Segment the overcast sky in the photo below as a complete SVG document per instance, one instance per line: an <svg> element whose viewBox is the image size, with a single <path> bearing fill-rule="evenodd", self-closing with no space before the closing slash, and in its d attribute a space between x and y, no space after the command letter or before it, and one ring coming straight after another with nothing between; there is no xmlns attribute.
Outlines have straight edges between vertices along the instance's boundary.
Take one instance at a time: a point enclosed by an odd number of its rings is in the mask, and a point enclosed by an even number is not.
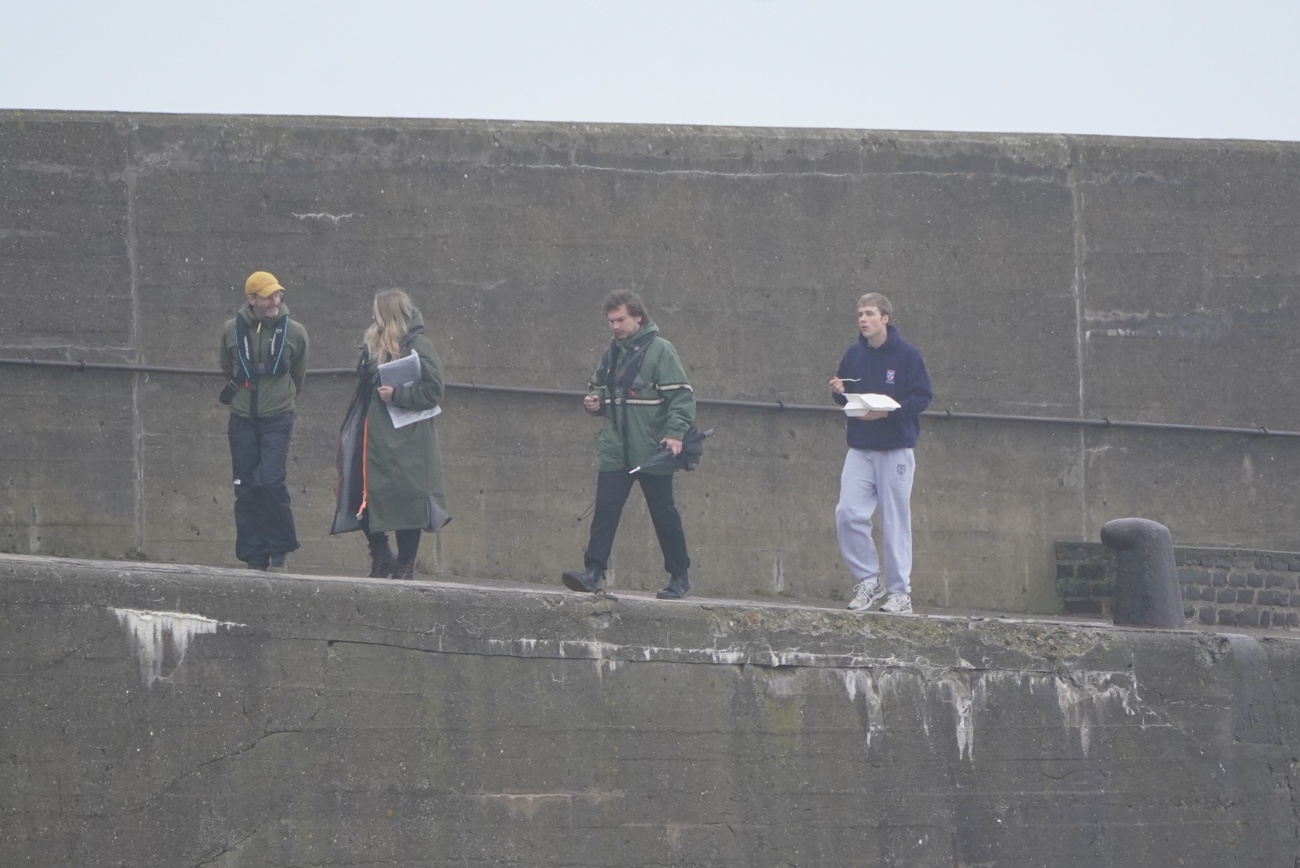
<svg viewBox="0 0 1300 868"><path fill-rule="evenodd" d="M1072 133L1160 137L1300 140L1300 0L1126 0L949 0L402 0L230 0L202 3L149 0L0 0L0 108L196 113L328 115L913 130Z"/></svg>

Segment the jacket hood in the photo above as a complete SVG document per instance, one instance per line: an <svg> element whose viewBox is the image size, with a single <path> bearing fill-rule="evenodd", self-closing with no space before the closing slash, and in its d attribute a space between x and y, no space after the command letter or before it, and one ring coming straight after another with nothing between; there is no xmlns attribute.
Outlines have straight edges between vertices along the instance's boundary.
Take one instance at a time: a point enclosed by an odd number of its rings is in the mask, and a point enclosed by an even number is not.
<svg viewBox="0 0 1300 868"><path fill-rule="evenodd" d="M399 346L404 352L409 350L415 339L424 335L424 323L422 315L417 308L412 308L411 319L406 333L399 342Z"/></svg>
<svg viewBox="0 0 1300 868"><path fill-rule="evenodd" d="M413 307L410 321L407 332L399 342L399 348L404 351L408 350L415 338L425 334L425 329L423 317L419 309ZM357 346L362 351L366 358L369 359L366 343L363 339Z"/></svg>
<svg viewBox="0 0 1300 868"><path fill-rule="evenodd" d="M652 335L657 334L659 330L657 325L653 321L647 320L637 332L627 338L620 340L615 339L615 342L621 349L638 340L644 338L648 335Z"/></svg>
<svg viewBox="0 0 1300 868"><path fill-rule="evenodd" d="M424 314L420 313L420 308L411 308L411 325L407 326L407 334L424 334Z"/></svg>
<svg viewBox="0 0 1300 868"><path fill-rule="evenodd" d="M859 343L865 348L869 350L878 351L888 347L891 343L901 339L901 334L895 326L891 323L886 323L887 336L885 342L878 347L871 347L869 342L865 336L859 334L858 339Z"/></svg>

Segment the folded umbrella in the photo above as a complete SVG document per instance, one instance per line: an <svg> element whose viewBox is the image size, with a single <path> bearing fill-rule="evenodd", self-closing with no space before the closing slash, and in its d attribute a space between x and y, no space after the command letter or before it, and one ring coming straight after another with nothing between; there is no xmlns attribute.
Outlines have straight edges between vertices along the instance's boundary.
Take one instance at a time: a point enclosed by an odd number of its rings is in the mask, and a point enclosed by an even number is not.
<svg viewBox="0 0 1300 868"><path fill-rule="evenodd" d="M704 440L714 434L714 429L702 431L692 425L682 437L682 450L675 456L662 441L655 452L640 465L628 472L633 473L647 469L667 465L671 465L673 471L680 470L692 471L697 466L702 454Z"/></svg>

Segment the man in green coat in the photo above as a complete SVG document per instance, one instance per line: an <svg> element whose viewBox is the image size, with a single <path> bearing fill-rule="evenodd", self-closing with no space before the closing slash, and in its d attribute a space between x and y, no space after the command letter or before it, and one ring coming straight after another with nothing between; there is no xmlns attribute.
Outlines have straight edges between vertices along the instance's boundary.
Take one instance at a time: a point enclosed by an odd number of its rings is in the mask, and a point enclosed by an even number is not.
<svg viewBox="0 0 1300 868"><path fill-rule="evenodd" d="M681 517L674 503L672 467L662 465L631 474L663 444L676 455L682 450L682 439L694 421L695 397L674 347L659 335L638 293L621 289L608 295L603 308L613 338L592 378L583 404L588 413L604 417L604 425L597 439L599 467L595 508L582 570L565 570L562 582L571 590L593 593L602 588L621 513L634 481L641 486L670 578L668 585L656 595L660 599L683 599L692 590L687 571L690 565Z"/></svg>
<svg viewBox="0 0 1300 868"><path fill-rule="evenodd" d="M220 366L229 383L219 399L230 407L228 433L235 495L236 557L255 570L284 569L286 554L299 548L286 479L288 452L292 435L297 394L302 390L308 361L308 336L305 327L290 317L288 307L283 304L284 289L271 273L257 270L246 279L246 302L223 328L220 344Z"/></svg>

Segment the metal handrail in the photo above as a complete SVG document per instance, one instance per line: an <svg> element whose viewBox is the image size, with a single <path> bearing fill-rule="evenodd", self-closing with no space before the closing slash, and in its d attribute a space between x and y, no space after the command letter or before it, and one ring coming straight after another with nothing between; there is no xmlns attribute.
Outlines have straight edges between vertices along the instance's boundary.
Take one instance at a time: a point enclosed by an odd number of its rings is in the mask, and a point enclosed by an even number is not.
<svg viewBox="0 0 1300 868"><path fill-rule="evenodd" d="M1212 426L1175 423L1142 422L1128 420L1035 416L957 412L949 410L927 410L921 415L935 419L1031 423L1083 427L1150 430L1241 435L1261 437L1300 438L1300 431L1278 430L1261 426L1251 427ZM207 376L222 376L220 371L210 369L77 361L0 358L0 365L70 369L81 371L108 371ZM756 401L697 397L697 403L707 406L818 413L841 413L837 406L799 404L780 401ZM445 387L452 390L582 398L586 391L470 383L446 382ZM353 375L356 367L341 368L323 368L306 371L307 375L318 376Z"/></svg>

